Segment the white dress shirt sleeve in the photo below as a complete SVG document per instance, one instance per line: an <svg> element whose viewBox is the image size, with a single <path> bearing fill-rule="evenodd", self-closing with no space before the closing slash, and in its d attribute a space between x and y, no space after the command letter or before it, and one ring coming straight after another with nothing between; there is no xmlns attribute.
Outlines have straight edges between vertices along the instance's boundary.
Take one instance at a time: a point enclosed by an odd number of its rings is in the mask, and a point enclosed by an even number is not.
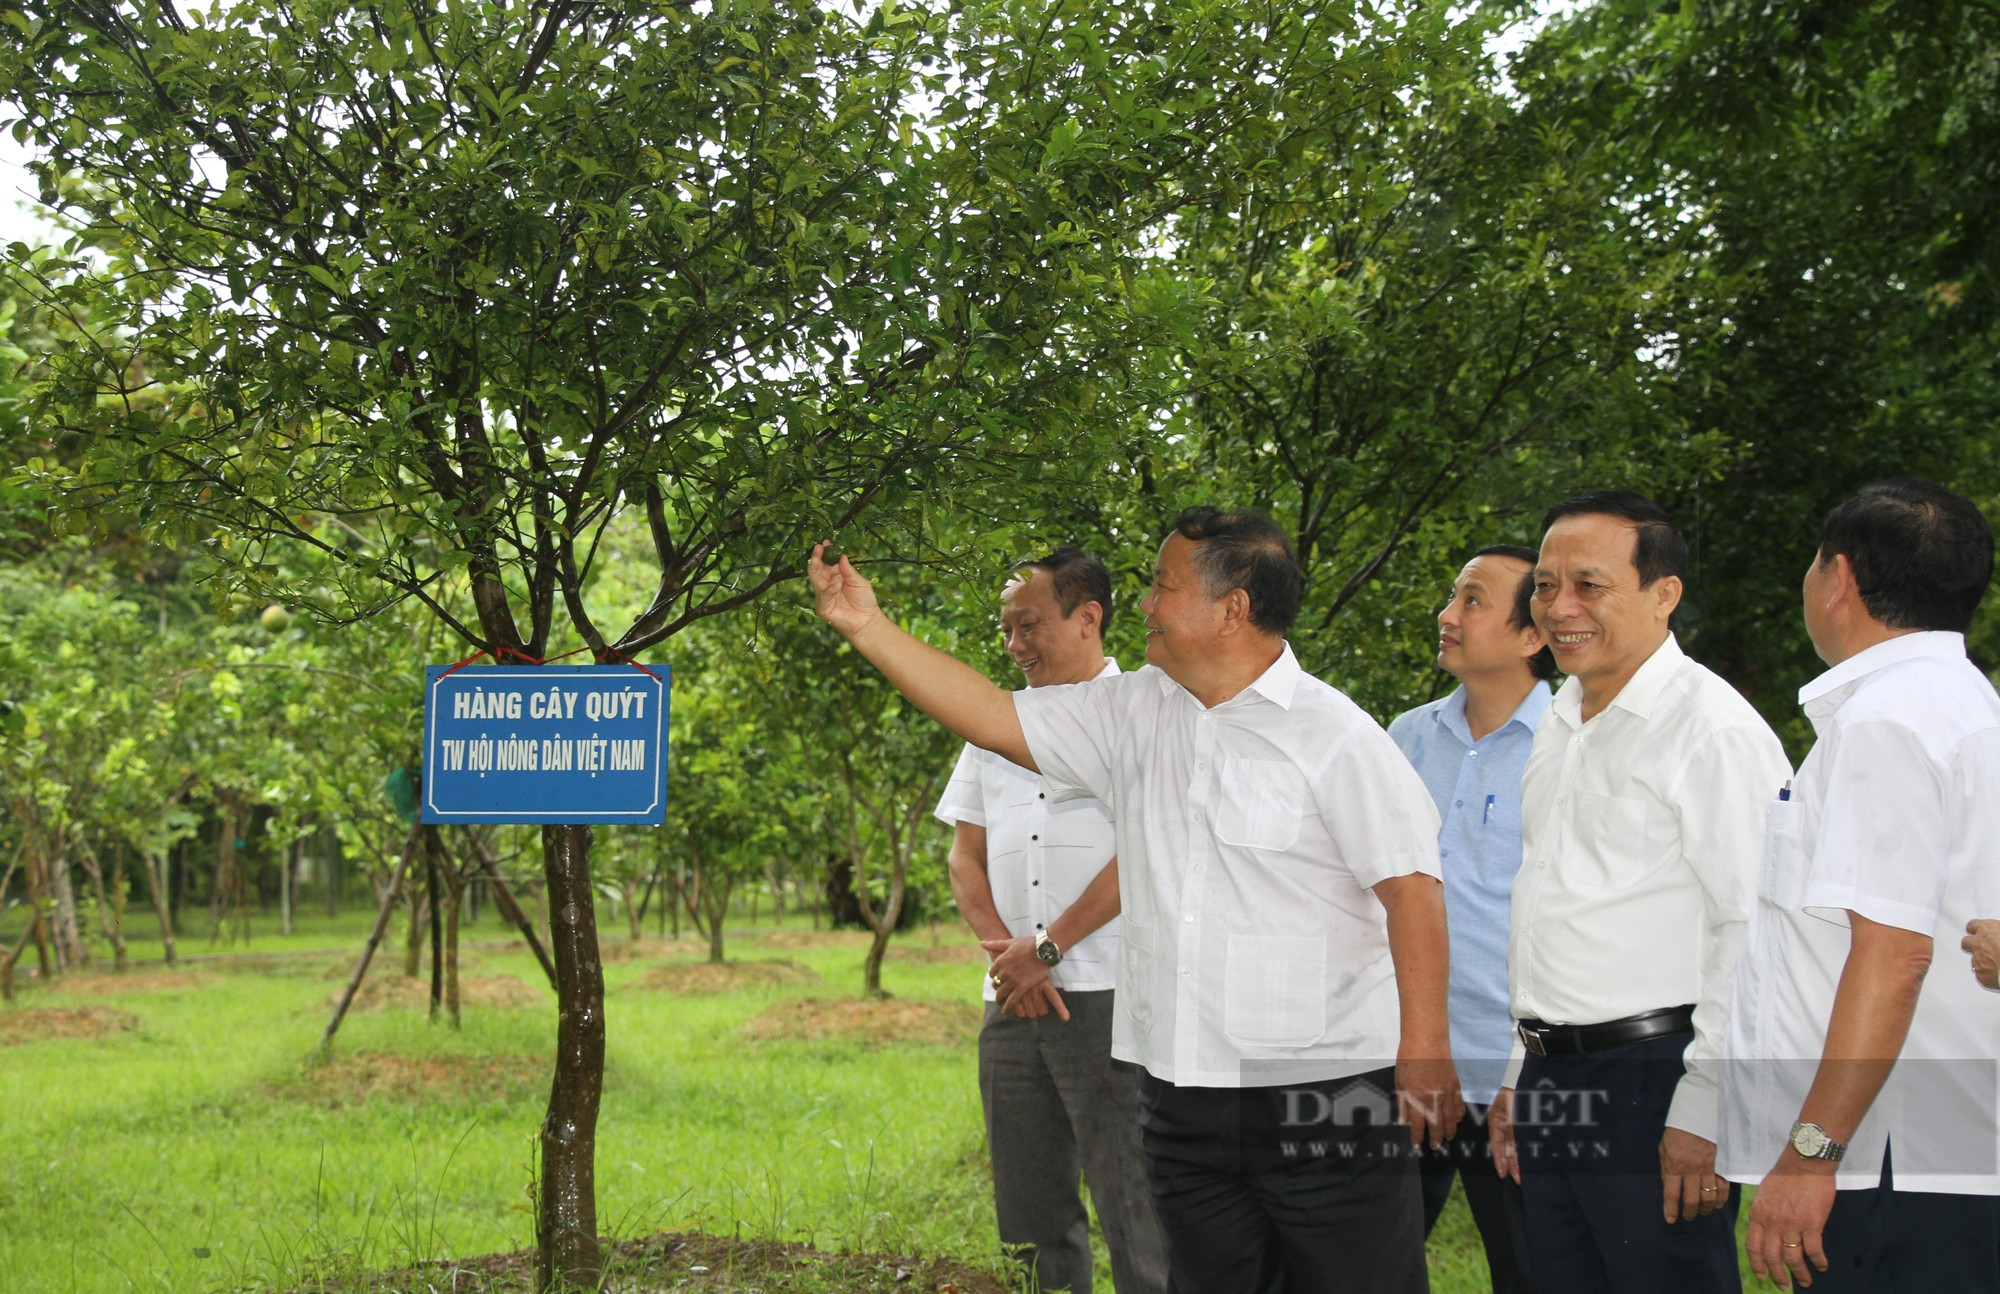
<svg viewBox="0 0 2000 1294"><path fill-rule="evenodd" d="M1934 938L1948 880L1952 788L1942 784L1946 776L1914 728L1895 721L1876 719L1844 724L1824 782L1827 790L1802 905L1812 914L1845 925L1850 911L1870 920Z"/></svg>
<svg viewBox="0 0 2000 1294"><path fill-rule="evenodd" d="M1094 796L1115 814L1117 810L1114 777L1115 698L1120 688L1144 681L1143 685L1158 686L1142 674L1108 676L1082 683L1021 690L1013 694L1023 734L1052 800L1061 801Z"/></svg>
<svg viewBox="0 0 2000 1294"><path fill-rule="evenodd" d="M980 751L968 743L962 749L946 787L933 815L948 827L961 822L983 828L987 826L983 787L979 769Z"/></svg>
<svg viewBox="0 0 2000 1294"><path fill-rule="evenodd" d="M1734 971L1741 951L1761 869L1766 806L1793 773L1781 745L1769 728L1760 722L1723 726L1686 762L1674 796L1684 855L1702 890L1705 913L1699 962L1701 987L1693 1015L1694 1039L1685 1054L1686 1073L1677 1086L1666 1124L1714 1142L1718 1135L1718 1085Z"/></svg>
<svg viewBox="0 0 2000 1294"><path fill-rule="evenodd" d="M1371 724L1357 726L1335 749L1313 785L1316 806L1355 881L1366 890L1389 878L1417 873L1442 877L1438 851L1439 815L1431 795L1418 774L1387 734Z"/></svg>

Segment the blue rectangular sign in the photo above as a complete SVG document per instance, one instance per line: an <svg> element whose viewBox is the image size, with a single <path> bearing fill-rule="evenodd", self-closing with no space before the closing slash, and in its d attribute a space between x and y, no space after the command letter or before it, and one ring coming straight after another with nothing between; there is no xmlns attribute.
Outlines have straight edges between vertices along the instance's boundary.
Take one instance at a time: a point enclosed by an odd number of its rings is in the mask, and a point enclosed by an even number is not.
<svg viewBox="0 0 2000 1294"><path fill-rule="evenodd" d="M665 814L665 766L669 677L665 666L651 672L627 665L567 667L427 667L426 675L422 818L426 823L663 823Z"/></svg>

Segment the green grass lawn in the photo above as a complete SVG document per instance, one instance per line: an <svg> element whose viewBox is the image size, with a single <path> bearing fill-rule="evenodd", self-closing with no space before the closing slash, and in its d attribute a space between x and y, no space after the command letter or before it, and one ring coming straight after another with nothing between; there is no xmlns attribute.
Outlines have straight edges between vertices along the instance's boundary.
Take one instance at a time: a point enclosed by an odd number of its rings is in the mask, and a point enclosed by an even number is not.
<svg viewBox="0 0 2000 1294"><path fill-rule="evenodd" d="M468 1007L460 1030L429 1023L420 1007L391 1007L350 1016L327 1071L302 1069L342 980L340 957L301 957L195 965L175 977L142 968L137 993L30 987L7 1011L92 1008L127 1013L132 1028L95 1039L45 1039L0 1048L0 1101L11 1168L0 1180L0 1284L12 1294L112 1290L192 1291L292 1284L308 1272L359 1272L425 1259L524 1248L533 1242L528 1190L555 1022L549 1006ZM795 927L774 937L767 927L731 939L733 959L788 958L819 977L700 995L639 985L662 962L700 956L691 939L607 962L609 1048L597 1163L600 1224L617 1237L686 1229L996 1263L972 1043L962 1028L950 1042L756 1039L746 1027L763 1012L804 998L855 999L861 982L861 942L816 940ZM977 968L939 957L922 931L901 938L884 975L898 1001L947 1003L946 1021L971 1022ZM1456 1202L1432 1239L1433 1289L1448 1292L1485 1289L1484 1265L1468 1215ZM553 1003L539 968L525 952L487 944L467 954L468 977L518 979L532 1002ZM294 947L339 946L326 929L295 934ZM489 916L467 939L495 940L501 930ZM390 945L386 976L400 969L399 947Z"/></svg>

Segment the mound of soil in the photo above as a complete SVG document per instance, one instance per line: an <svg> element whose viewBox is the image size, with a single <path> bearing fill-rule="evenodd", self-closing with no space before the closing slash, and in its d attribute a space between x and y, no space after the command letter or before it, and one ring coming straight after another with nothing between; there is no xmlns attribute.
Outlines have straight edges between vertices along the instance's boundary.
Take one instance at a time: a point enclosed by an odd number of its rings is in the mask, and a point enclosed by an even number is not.
<svg viewBox="0 0 2000 1294"><path fill-rule="evenodd" d="M213 972L182 970L147 970L140 971L70 974L55 982L66 992L77 995L105 997L200 989L212 986L221 981Z"/></svg>
<svg viewBox="0 0 2000 1294"><path fill-rule="evenodd" d="M409 1104L455 1100L478 1096L512 1100L528 1097L547 1085L550 1063L546 1058L519 1056L481 1057L416 1057L374 1052L362 1052L308 1068L295 1076L267 1085L267 1090L276 1097L336 1110L376 1099Z"/></svg>
<svg viewBox="0 0 2000 1294"><path fill-rule="evenodd" d="M1012 1287L990 1274L961 1263L903 1255L825 1253L800 1244L669 1233L638 1240L607 1243L607 1288L626 1294L663 1294L667 1291L740 1292L798 1289L839 1290L852 1294L1006 1294ZM531 1249L509 1253L435 1262L368 1278L364 1287L373 1294L421 1294L448 1289L465 1294L524 1294L532 1288L536 1257ZM312 1290L360 1289L359 1285L313 1282Z"/></svg>
<svg viewBox="0 0 2000 1294"><path fill-rule="evenodd" d="M554 999L550 990L533 987L514 976L462 977L458 983L461 1008L487 1007L504 1009L538 1007L552 1004ZM358 1013L394 1008L429 1010L430 984L428 977L411 979L398 975L377 977L372 974L363 982L350 1009ZM327 998L329 1008L337 1003L339 995L338 991Z"/></svg>
<svg viewBox="0 0 2000 1294"><path fill-rule="evenodd" d="M102 1007L89 1006L72 1008L33 1008L0 1012L0 1046L14 1045L45 1039L95 1039L135 1029L140 1023L139 1018L126 1012Z"/></svg>
<svg viewBox="0 0 2000 1294"><path fill-rule="evenodd" d="M677 961L656 966L636 981L637 987L687 995L717 994L748 988L817 984L821 978L815 970L787 959L716 963Z"/></svg>
<svg viewBox="0 0 2000 1294"><path fill-rule="evenodd" d="M742 1035L755 1041L817 1041L829 1039L857 1039L871 1044L902 1043L954 1046L975 1040L981 1023L981 1009L974 1003L916 1001L896 999L844 999L822 1000L811 998L772 1005L742 1026Z"/></svg>
<svg viewBox="0 0 2000 1294"><path fill-rule="evenodd" d="M965 940L903 945L891 942L886 954L889 958L916 964L984 964L989 958L978 942L968 936Z"/></svg>
<svg viewBox="0 0 2000 1294"><path fill-rule="evenodd" d="M366 979L410 978L403 975L403 950L399 945L393 949L386 946L378 948L369 965ZM324 978L344 983L352 974L359 949L354 955L345 957L327 965L323 973ZM476 954L468 953L461 945L458 961L459 972L462 978L483 968L481 960ZM427 945L419 962L418 977L428 983L431 964L429 950Z"/></svg>
<svg viewBox="0 0 2000 1294"><path fill-rule="evenodd" d="M738 935L733 937L754 939L765 947L775 949L812 949L845 947L866 948L873 937L864 931L846 931L774 930L759 934Z"/></svg>

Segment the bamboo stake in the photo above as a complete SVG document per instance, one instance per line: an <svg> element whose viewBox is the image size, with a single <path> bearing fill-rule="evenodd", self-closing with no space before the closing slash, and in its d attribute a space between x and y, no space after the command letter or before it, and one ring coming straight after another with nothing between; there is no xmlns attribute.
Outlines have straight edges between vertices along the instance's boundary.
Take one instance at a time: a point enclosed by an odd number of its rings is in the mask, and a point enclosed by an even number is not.
<svg viewBox="0 0 2000 1294"><path fill-rule="evenodd" d="M413 853L422 837L422 824L413 824L407 837L394 874L383 896L375 923L314 1053L315 1059L323 1059L329 1050L333 1038L358 990L393 913L396 898Z"/></svg>

